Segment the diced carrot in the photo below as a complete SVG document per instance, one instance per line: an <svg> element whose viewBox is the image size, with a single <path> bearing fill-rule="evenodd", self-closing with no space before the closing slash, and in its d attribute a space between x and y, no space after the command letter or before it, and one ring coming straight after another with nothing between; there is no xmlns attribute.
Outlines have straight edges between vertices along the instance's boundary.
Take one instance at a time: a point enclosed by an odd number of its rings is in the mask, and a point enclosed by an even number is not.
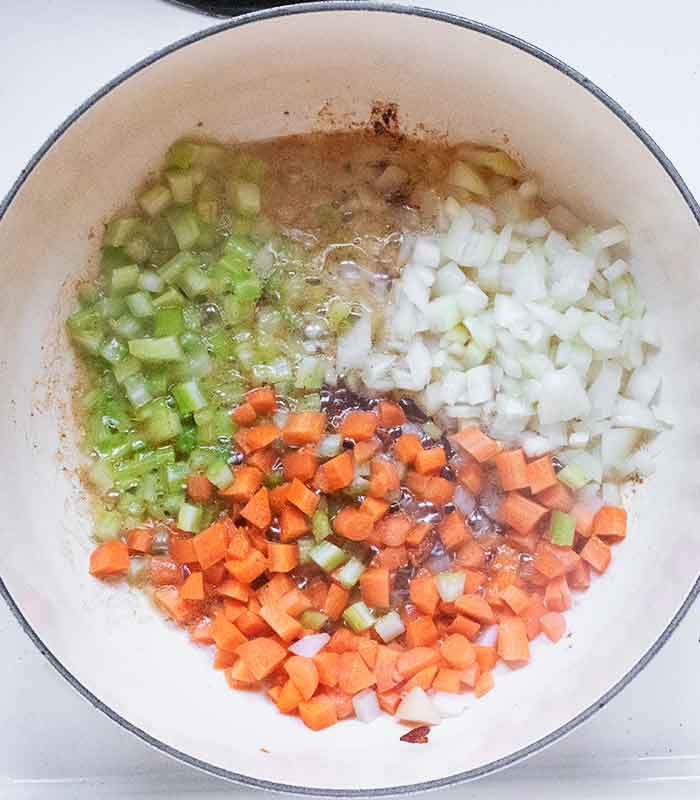
<svg viewBox="0 0 700 800"><path fill-rule="evenodd" d="M353 541L362 541L368 538L372 531L374 526L372 518L357 509L350 506L346 506L337 513L333 520L333 525L334 529L339 535L344 537Z"/></svg>
<svg viewBox="0 0 700 800"><path fill-rule="evenodd" d="M550 455L546 455L534 460L527 464L527 480L530 490L534 494L539 493L557 484L557 479Z"/></svg>
<svg viewBox="0 0 700 800"><path fill-rule="evenodd" d="M459 612L473 619L482 624L490 624L495 622L495 617L491 608L487 601L481 596L474 594L466 594L459 597L455 600L455 605Z"/></svg>
<svg viewBox="0 0 700 800"><path fill-rule="evenodd" d="M176 622L181 625L189 623L193 621L201 615L201 604L185 600L180 597L178 589L173 585L161 587L155 590L153 597L155 604Z"/></svg>
<svg viewBox="0 0 700 800"><path fill-rule="evenodd" d="M297 544L290 544L269 542L268 547L268 560L269 564L268 568L270 572L279 572L284 573L289 572L297 566L299 562L299 552Z"/></svg>
<svg viewBox="0 0 700 800"><path fill-rule="evenodd" d="M268 415L274 413L277 407L276 397L274 389L268 386L263 386L248 391L245 396L246 401L251 405L257 414L262 415Z"/></svg>
<svg viewBox="0 0 700 800"><path fill-rule="evenodd" d="M252 638L271 635L272 631L268 624L254 611L247 609L236 619L235 624L246 637Z"/></svg>
<svg viewBox="0 0 700 800"><path fill-rule="evenodd" d="M368 607L375 609L382 609L389 608L390 602L391 580L389 570L385 568L368 568L360 577L360 588L362 599Z"/></svg>
<svg viewBox="0 0 700 800"><path fill-rule="evenodd" d="M238 627L229 621L223 613L218 613L214 618L212 626L212 635L218 649L230 652L236 652L237 648L247 641L246 637L242 634Z"/></svg>
<svg viewBox="0 0 700 800"><path fill-rule="evenodd" d="M585 590L589 588L591 582L590 567L589 563L582 558L581 557L576 567L567 574L567 578L570 588L577 590Z"/></svg>
<svg viewBox="0 0 700 800"><path fill-rule="evenodd" d="M390 504L383 500L367 496L359 507L359 511L363 514L371 518L374 523L378 522L387 512Z"/></svg>
<svg viewBox="0 0 700 800"><path fill-rule="evenodd" d="M502 618L499 624L498 639L498 654L501 659L507 662L525 662L529 660L529 647L525 624L523 620L516 616L511 617Z"/></svg>
<svg viewBox="0 0 700 800"><path fill-rule="evenodd" d="M471 530L459 512L455 510L443 518L438 527L438 532L443 545L446 550L455 550L465 543L472 533Z"/></svg>
<svg viewBox="0 0 700 800"><path fill-rule="evenodd" d="M410 582L409 588L411 601L422 614L434 616L440 603L440 597L435 582L434 576L430 575L414 577Z"/></svg>
<svg viewBox="0 0 700 800"><path fill-rule="evenodd" d="M246 607L244 603L240 601L225 597L223 603L223 612L225 616L230 622L235 623L242 615L246 611ZM247 636L246 631L241 631Z"/></svg>
<svg viewBox="0 0 700 800"><path fill-rule="evenodd" d="M281 434L280 430L274 424L259 424L254 427L242 429L235 435L234 439L246 456L258 450L267 447L279 438Z"/></svg>
<svg viewBox="0 0 700 800"><path fill-rule="evenodd" d="M451 441L457 444L480 463L488 461L492 459L499 453L500 449L498 443L484 434L478 426L468 426L458 433L450 437Z"/></svg>
<svg viewBox="0 0 700 800"><path fill-rule="evenodd" d="M417 454L414 461L414 468L417 473L424 475L433 475L439 473L442 468L446 465L447 461L445 451L443 447L438 445L429 449L421 449Z"/></svg>
<svg viewBox="0 0 700 800"><path fill-rule="evenodd" d="M514 585L509 585L500 592L500 596L513 611L514 613L519 615L529 604L530 599L526 592Z"/></svg>
<svg viewBox="0 0 700 800"><path fill-rule="evenodd" d="M561 612L567 610L571 607L571 596L568 584L564 575L554 579L548 583L545 589L544 604L548 610Z"/></svg>
<svg viewBox="0 0 700 800"><path fill-rule="evenodd" d="M351 696L337 687L326 687L323 691L316 696L324 695L328 697L335 705L338 720L349 718L354 716L355 712Z"/></svg>
<svg viewBox="0 0 700 800"><path fill-rule="evenodd" d="M183 538L171 536L169 546L170 553L173 559L179 564L187 564L197 562L197 557L194 548L194 537Z"/></svg>
<svg viewBox="0 0 700 800"><path fill-rule="evenodd" d="M313 485L318 489L325 493L331 493L344 488L352 482L354 472L353 459L352 455L349 450L344 452L321 465L318 469L314 478Z"/></svg>
<svg viewBox="0 0 700 800"><path fill-rule="evenodd" d="M341 423L339 430L340 435L346 439L351 439L358 442L368 440L372 438L379 423L379 417L374 413L370 411L350 411L344 417Z"/></svg>
<svg viewBox="0 0 700 800"><path fill-rule="evenodd" d="M237 560L230 560L225 562L225 567L232 576L244 583L251 583L265 571L267 567L267 560L261 552L255 549L252 549L243 559Z"/></svg>
<svg viewBox="0 0 700 800"><path fill-rule="evenodd" d="M505 524L513 528L521 534L526 534L533 530L538 523L547 512L546 508L524 497L515 491L506 495L500 504L499 513L500 520Z"/></svg>
<svg viewBox="0 0 700 800"><path fill-rule="evenodd" d="M214 644L214 640L212 634L212 622L206 619L202 619L191 627L189 632L191 641L197 644L206 645Z"/></svg>
<svg viewBox="0 0 700 800"><path fill-rule="evenodd" d="M234 559L242 559L248 554L251 548L250 542L245 532L238 528L232 534L227 550L227 557Z"/></svg>
<svg viewBox="0 0 700 800"><path fill-rule="evenodd" d="M237 407L232 413L232 417L237 424L241 426L250 426L257 420L257 414L253 406L249 402L245 402Z"/></svg>
<svg viewBox="0 0 700 800"><path fill-rule="evenodd" d="M495 685L493 677L490 671L486 672L483 672L478 679L474 688L474 695L478 698L480 698L493 689Z"/></svg>
<svg viewBox="0 0 700 800"><path fill-rule="evenodd" d="M260 615L265 621L280 638L288 644L303 635L303 629L300 623L290 615L280 610L276 606L264 605L260 611Z"/></svg>
<svg viewBox="0 0 700 800"><path fill-rule="evenodd" d="M201 601L205 599L204 581L202 572L197 571L190 574L180 588L180 595L184 600L197 601Z"/></svg>
<svg viewBox="0 0 700 800"><path fill-rule="evenodd" d="M465 567L471 569L482 569L485 565L485 554L484 550L478 542L470 535L465 542L458 548L455 554L455 560L458 566Z"/></svg>
<svg viewBox="0 0 700 800"><path fill-rule="evenodd" d="M266 693L269 698L277 705L282 690L282 686L276 684L267 689Z"/></svg>
<svg viewBox="0 0 700 800"><path fill-rule="evenodd" d="M320 694L307 702L299 702L299 715L306 726L312 730L317 731L327 728L334 724L338 721L338 717L336 707L334 700L326 695Z"/></svg>
<svg viewBox="0 0 700 800"><path fill-rule="evenodd" d="M260 530L265 530L269 527L272 517L269 502L269 496L266 488L262 486L253 496L244 507L241 511L241 516Z"/></svg>
<svg viewBox="0 0 700 800"><path fill-rule="evenodd" d="M422 449L422 445L420 437L416 434L410 433L404 433L396 441L394 445L393 452L397 460L405 464L412 465L415 461L418 454Z"/></svg>
<svg viewBox="0 0 700 800"><path fill-rule="evenodd" d="M409 693L414 687L419 687L426 691L430 689L437 674L438 670L438 666L435 664L421 670L409 679L402 688L402 693Z"/></svg>
<svg viewBox="0 0 700 800"><path fill-rule="evenodd" d="M308 516L312 515L316 509L320 501L319 496L309 489L296 477L292 482L287 495L287 502L291 504Z"/></svg>
<svg viewBox="0 0 700 800"><path fill-rule="evenodd" d="M496 647L492 646L478 645L474 646L477 662L482 673L493 669L497 663L498 659L498 655Z"/></svg>
<svg viewBox="0 0 700 800"><path fill-rule="evenodd" d="M385 567L391 571L395 570L407 565L409 561L408 553L404 545L397 547L386 547L378 552L371 563L371 567Z"/></svg>
<svg viewBox="0 0 700 800"><path fill-rule="evenodd" d="M326 427L326 414L322 412L300 412L290 414L287 419L282 434L285 444L295 446L300 446L317 443L323 435Z"/></svg>
<svg viewBox="0 0 700 800"><path fill-rule="evenodd" d="M282 687L275 701L277 706L281 713L289 714L296 710L303 698L301 693L295 683L289 678Z"/></svg>
<svg viewBox="0 0 700 800"><path fill-rule="evenodd" d="M353 449L353 457L356 464L363 464L369 462L373 457L381 448L381 442L375 437L372 438L365 441L361 441L356 443Z"/></svg>
<svg viewBox="0 0 700 800"><path fill-rule="evenodd" d="M335 621L340 618L348 603L350 592L338 584L332 583L329 588L322 611L327 615L330 620Z"/></svg>
<svg viewBox="0 0 700 800"><path fill-rule="evenodd" d="M414 524L413 520L401 511L384 518L377 526L376 531L382 544L386 547L398 547L404 544L407 536Z"/></svg>
<svg viewBox="0 0 700 800"><path fill-rule="evenodd" d="M153 539L153 531L147 528L134 528L127 533L127 546L129 551L132 552L145 554L150 552Z"/></svg>
<svg viewBox="0 0 700 800"><path fill-rule="evenodd" d="M440 691L454 693L460 693L462 689L461 685L462 671L445 667L439 669L432 683L432 688L436 691Z"/></svg>
<svg viewBox="0 0 700 800"><path fill-rule="evenodd" d="M291 483L285 483L273 488L269 492L269 501L271 509L274 513L279 514L287 503L287 496Z"/></svg>
<svg viewBox="0 0 700 800"><path fill-rule="evenodd" d="M279 601L285 594L295 588L295 583L291 577L282 573L278 573L271 576L270 580L258 588L257 593L257 599L261 605L277 605Z"/></svg>
<svg viewBox="0 0 700 800"><path fill-rule="evenodd" d="M601 573L606 570L611 559L611 549L609 545L601 539L594 535L587 541L580 554L582 559L589 564L596 572Z"/></svg>
<svg viewBox="0 0 700 800"><path fill-rule="evenodd" d="M400 682L396 675L396 666L399 655L397 651L385 646L381 645L378 648L374 668L373 668L377 683L377 691L384 692L391 690Z"/></svg>
<svg viewBox="0 0 700 800"><path fill-rule="evenodd" d="M575 519L575 531L586 538L592 536L594 519L597 512L589 505L583 503L575 503L569 512Z"/></svg>
<svg viewBox="0 0 700 800"><path fill-rule="evenodd" d="M340 654L339 661L339 676L338 685L341 690L351 695L353 695L375 684L376 680L374 676L367 666L365 662L357 652L348 651Z"/></svg>
<svg viewBox="0 0 700 800"><path fill-rule="evenodd" d="M288 614L293 617L297 618L305 611L312 607L311 601L305 592L295 587L288 592L278 601L277 606L280 610Z"/></svg>
<svg viewBox="0 0 700 800"><path fill-rule="evenodd" d="M305 482L311 481L314 476L318 466L319 460L315 453L308 449L304 448L299 450L290 452L284 455L282 461L284 477L286 481L292 481L295 479Z"/></svg>
<svg viewBox="0 0 700 800"><path fill-rule="evenodd" d="M224 560L227 553L228 543L228 534L227 527L221 522L216 522L194 537L193 544L196 556L202 569L206 569L220 561Z"/></svg>
<svg viewBox="0 0 700 800"><path fill-rule="evenodd" d="M600 508L595 516L593 523L593 535L601 539L610 539L614 541L620 541L626 537L627 527L627 513L625 509L617 506L605 505Z"/></svg>
<svg viewBox="0 0 700 800"><path fill-rule="evenodd" d="M476 653L474 647L467 637L459 633L452 633L444 639L441 645L441 655L448 665L457 669L464 669L472 664L476 662Z"/></svg>
<svg viewBox="0 0 700 800"><path fill-rule="evenodd" d="M347 628L342 627L335 630L325 648L326 652L332 652L341 653L351 651L356 653L360 637L353 633Z"/></svg>
<svg viewBox="0 0 700 800"><path fill-rule="evenodd" d="M399 654L396 664L396 668L399 674L405 679L407 679L424 669L432 665L440 663L440 655L433 647L421 647L410 648L404 652Z"/></svg>
<svg viewBox="0 0 700 800"><path fill-rule="evenodd" d="M284 543L294 542L306 533L310 528L310 524L308 519L297 507L290 505L285 505L279 514L280 530L280 541Z"/></svg>
<svg viewBox="0 0 700 800"><path fill-rule="evenodd" d="M259 469L265 475L271 472L275 464L279 458L279 453L273 448L265 448L255 451L246 458L246 465Z"/></svg>
<svg viewBox="0 0 700 800"><path fill-rule="evenodd" d="M183 582L184 576L182 566L167 556L155 556L151 558L149 570L150 581L152 585L157 586L179 585Z"/></svg>
<svg viewBox="0 0 700 800"><path fill-rule="evenodd" d="M565 513L569 512L573 506L573 495L571 491L561 483L557 482L555 485L538 493L535 498L540 504L551 510L558 510Z"/></svg>
<svg viewBox="0 0 700 800"><path fill-rule="evenodd" d="M548 638L553 642L559 641L566 632L567 627L565 617L561 614L557 612L548 612L541 617L540 622L543 631Z"/></svg>
<svg viewBox="0 0 700 800"><path fill-rule="evenodd" d="M324 649L315 655L313 659L317 669L319 682L323 686L333 687L337 686L339 675L339 653L329 652Z"/></svg>
<svg viewBox="0 0 700 800"><path fill-rule="evenodd" d="M370 483L367 493L372 497L382 499L386 497L388 493L400 490L400 479L396 468L394 464L383 458L374 458L370 465Z"/></svg>
<svg viewBox="0 0 700 800"><path fill-rule="evenodd" d="M530 601L526 609L519 615L525 623L528 638L530 641L537 637L541 630L540 620L547 610L540 595L536 594L531 596Z"/></svg>
<svg viewBox="0 0 700 800"><path fill-rule="evenodd" d="M217 562L217 563L203 570L202 569L205 583L213 587L217 587L221 584L225 577L226 571L224 562Z"/></svg>
<svg viewBox="0 0 700 800"><path fill-rule="evenodd" d="M478 462L470 459L459 468L457 472L457 480L474 495L480 495L482 490L482 471Z"/></svg>
<svg viewBox="0 0 700 800"><path fill-rule="evenodd" d="M498 474L501 487L506 492L527 488L529 485L527 463L522 448L517 450L503 451L496 455L495 459L495 463Z"/></svg>
<svg viewBox="0 0 700 800"><path fill-rule="evenodd" d="M322 610L325 604L328 592L328 585L324 579L318 576L314 576L309 582L305 588L305 592L311 604L311 607L317 610Z"/></svg>
<svg viewBox="0 0 700 800"><path fill-rule="evenodd" d="M247 641L237 647L237 653L257 680L262 680L271 674L282 665L287 656L287 650L273 638L265 637L258 638Z"/></svg>
<svg viewBox="0 0 700 800"><path fill-rule="evenodd" d="M437 476L425 476L421 475L416 472L409 472L405 478L406 487L417 497L438 506L443 506L452 500L455 488L454 483L444 478Z"/></svg>
<svg viewBox="0 0 700 800"><path fill-rule="evenodd" d="M109 577L122 574L127 572L129 567L129 551L126 543L116 540L110 540L100 545L91 553L90 560L90 574L96 577L101 578Z"/></svg>
<svg viewBox="0 0 700 800"><path fill-rule="evenodd" d="M401 695L397 692L387 691L389 692L379 693L377 697L380 708L389 714L394 715L401 701Z"/></svg>
<svg viewBox="0 0 700 800"><path fill-rule="evenodd" d="M566 570L563 562L552 548L547 542L540 542L537 547L536 554L533 564L536 570L549 579L553 579L565 574Z"/></svg>
<svg viewBox="0 0 700 800"><path fill-rule="evenodd" d="M369 669L373 670L375 666L379 646L378 642L373 639L365 637L360 637L357 646L357 651L367 665Z"/></svg>
<svg viewBox="0 0 700 800"><path fill-rule="evenodd" d="M461 671L461 682L472 689L475 687L481 672L480 665L476 662Z"/></svg>
<svg viewBox="0 0 700 800"><path fill-rule="evenodd" d="M505 542L510 546L526 553L534 553L536 549L537 545L540 540L540 536L535 529L526 534L517 533L514 531L509 531Z"/></svg>
<svg viewBox="0 0 700 800"><path fill-rule="evenodd" d="M458 614L452 621L448 627L448 633L452 634L459 633L472 640L476 637L481 628L480 624L469 618Z"/></svg>
<svg viewBox="0 0 700 800"><path fill-rule="evenodd" d="M263 478L263 473L255 467L249 466L241 466L234 470L234 480L232 484L220 492L220 495L235 502L246 502L252 497L262 484Z"/></svg>
<svg viewBox="0 0 700 800"><path fill-rule="evenodd" d="M303 699L307 701L313 696L319 684L319 676L318 671L313 659L296 655L287 659L284 665L284 669L294 683L301 694Z"/></svg>
<svg viewBox="0 0 700 800"><path fill-rule="evenodd" d="M220 670L224 670L232 668L240 658L235 654L237 653L216 649L213 665L214 669Z"/></svg>
<svg viewBox="0 0 700 800"><path fill-rule="evenodd" d="M387 400L383 400L379 403L378 410L379 420L381 427L386 429L398 427L402 425L406 422L406 416L401 406L396 403Z"/></svg>
<svg viewBox="0 0 700 800"><path fill-rule="evenodd" d="M430 524L426 523L419 523L411 529L406 538L406 544L412 547L418 547L424 540L431 530Z"/></svg>

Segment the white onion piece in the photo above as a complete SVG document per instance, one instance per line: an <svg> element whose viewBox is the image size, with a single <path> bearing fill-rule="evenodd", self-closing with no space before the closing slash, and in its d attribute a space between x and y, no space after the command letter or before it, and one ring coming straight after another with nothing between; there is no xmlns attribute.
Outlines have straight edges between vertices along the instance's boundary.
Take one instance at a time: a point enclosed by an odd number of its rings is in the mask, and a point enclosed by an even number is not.
<svg viewBox="0 0 700 800"><path fill-rule="evenodd" d="M468 706L470 697L466 694L457 694L449 692L438 691L433 694L431 698L434 706L442 718L446 718L459 716L465 711Z"/></svg>
<svg viewBox="0 0 700 800"><path fill-rule="evenodd" d="M376 692L371 689L366 689L353 696L352 702L357 718L361 721L367 723L371 723L381 715L381 709L378 703Z"/></svg>
<svg viewBox="0 0 700 800"><path fill-rule="evenodd" d="M463 516L468 517L472 514L476 506L476 498L468 489L460 484L455 488L453 499L453 503Z"/></svg>
<svg viewBox="0 0 700 800"><path fill-rule="evenodd" d="M481 630L477 638L478 644L484 646L495 646L498 639L498 625L492 625Z"/></svg>
<svg viewBox="0 0 700 800"><path fill-rule="evenodd" d="M289 646L288 650L296 655L309 658L313 658L327 643L330 639L330 635L326 633L319 633L306 636L298 640Z"/></svg>
<svg viewBox="0 0 700 800"><path fill-rule="evenodd" d="M316 448L318 455L323 458L330 458L339 454L342 449L342 437L338 434L330 434L323 437L318 444Z"/></svg>
<svg viewBox="0 0 700 800"><path fill-rule="evenodd" d="M396 711L396 715L401 721L420 724L431 725L436 725L440 723L441 719L440 715L427 694L421 687L416 686L403 698Z"/></svg>
<svg viewBox="0 0 700 800"><path fill-rule="evenodd" d="M347 369L364 367L372 346L372 322L370 313L365 313L346 334L339 337L337 346L336 361L338 371L341 372Z"/></svg>

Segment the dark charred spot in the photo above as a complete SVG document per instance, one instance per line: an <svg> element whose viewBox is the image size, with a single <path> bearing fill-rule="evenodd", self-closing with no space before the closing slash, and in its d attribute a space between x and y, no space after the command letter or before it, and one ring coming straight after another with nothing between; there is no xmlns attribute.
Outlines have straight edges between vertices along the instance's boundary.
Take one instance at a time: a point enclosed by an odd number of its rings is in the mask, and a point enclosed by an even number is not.
<svg viewBox="0 0 700 800"><path fill-rule="evenodd" d="M377 136L384 135L395 137L400 136L399 123L399 111L397 103L382 101L375 101L371 110L369 123L370 127Z"/></svg>

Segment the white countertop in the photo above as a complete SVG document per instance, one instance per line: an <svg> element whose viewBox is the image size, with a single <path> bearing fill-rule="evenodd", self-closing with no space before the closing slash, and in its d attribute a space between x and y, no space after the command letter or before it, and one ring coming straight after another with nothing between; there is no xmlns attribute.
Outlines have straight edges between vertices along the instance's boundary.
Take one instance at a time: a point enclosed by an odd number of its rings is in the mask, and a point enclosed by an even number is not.
<svg viewBox="0 0 700 800"><path fill-rule="evenodd" d="M503 29L546 49L586 75L622 104L665 150L696 196L700 198L700 48L696 45L700 8L687 0L668 0L663 5L636 0L592 0L575 4L551 0L448 0L425 2L421 5L459 13ZM573 734L523 763L484 780L445 792L444 796L485 800L515 796L547 798L697 798L700 794L700 606L696 604L661 653L617 698ZM0 704L0 797L10 800L30 798L75 799L233 796L242 798L258 794L200 774L152 750L103 716L72 690L32 645L3 603L0 607ZM47 136L90 94L134 62L178 38L215 23L213 19L154 0L4 0L0 33L0 103L4 116L0 131L0 198Z"/></svg>

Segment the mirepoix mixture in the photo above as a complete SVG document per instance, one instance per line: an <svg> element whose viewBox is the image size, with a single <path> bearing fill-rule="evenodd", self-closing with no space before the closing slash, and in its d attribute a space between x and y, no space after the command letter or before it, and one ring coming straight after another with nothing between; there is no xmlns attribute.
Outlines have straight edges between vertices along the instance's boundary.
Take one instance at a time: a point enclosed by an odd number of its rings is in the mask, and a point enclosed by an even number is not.
<svg viewBox="0 0 700 800"><path fill-rule="evenodd" d="M85 368L77 406L87 458L85 481L95 512L90 573L104 580L125 580L151 594L156 607L212 654L232 689L263 691L283 714L297 714L310 729L319 730L349 716L369 723L384 711L415 725L434 725L492 690L495 675L528 663L533 638L561 639L572 598L608 567L612 548L628 531L620 488L650 470L650 444L663 427L653 410L661 379L652 357L660 345L658 326L640 298L624 257L627 233L621 224L597 231L564 208L543 203L537 182L504 152L467 145L447 147L394 136L357 133L296 137L241 146L180 139L165 154L163 168L105 228L97 276L77 287L77 310L67 319L68 334Z"/></svg>

